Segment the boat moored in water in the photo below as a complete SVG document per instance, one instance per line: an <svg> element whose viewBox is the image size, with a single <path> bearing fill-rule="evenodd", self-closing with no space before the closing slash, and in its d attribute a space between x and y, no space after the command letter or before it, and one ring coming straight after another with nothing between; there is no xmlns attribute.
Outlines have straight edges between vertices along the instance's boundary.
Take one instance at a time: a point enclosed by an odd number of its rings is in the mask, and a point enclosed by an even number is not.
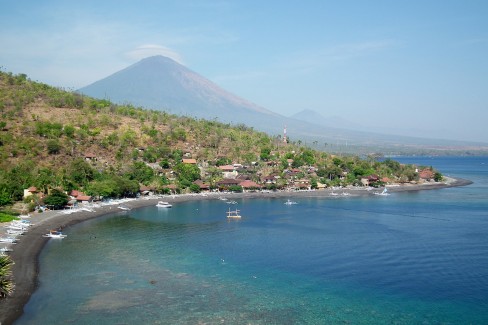
<svg viewBox="0 0 488 325"><path fill-rule="evenodd" d="M241 218L240 211L241 210L230 210L230 207L229 210L227 213L227 218L232 218L239 219Z"/></svg>
<svg viewBox="0 0 488 325"><path fill-rule="evenodd" d="M297 202L293 201L292 201L289 199L283 204L287 205L291 205L298 204Z"/></svg>
<svg viewBox="0 0 488 325"><path fill-rule="evenodd" d="M387 196L391 194L389 192L388 194L387 188L383 188L385 189L381 192L374 192L375 195Z"/></svg>
<svg viewBox="0 0 488 325"><path fill-rule="evenodd" d="M163 201L159 201L156 205L156 207L161 208L171 208L172 206L169 202Z"/></svg>

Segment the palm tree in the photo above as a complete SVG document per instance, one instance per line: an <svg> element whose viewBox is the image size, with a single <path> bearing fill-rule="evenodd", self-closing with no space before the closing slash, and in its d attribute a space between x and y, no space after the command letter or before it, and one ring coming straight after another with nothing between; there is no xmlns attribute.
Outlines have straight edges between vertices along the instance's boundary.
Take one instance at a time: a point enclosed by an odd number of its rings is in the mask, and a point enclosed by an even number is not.
<svg viewBox="0 0 488 325"><path fill-rule="evenodd" d="M13 262L9 256L5 255L6 256L0 256L0 298L4 298L12 293L14 285L10 277L11 275L11 266Z"/></svg>

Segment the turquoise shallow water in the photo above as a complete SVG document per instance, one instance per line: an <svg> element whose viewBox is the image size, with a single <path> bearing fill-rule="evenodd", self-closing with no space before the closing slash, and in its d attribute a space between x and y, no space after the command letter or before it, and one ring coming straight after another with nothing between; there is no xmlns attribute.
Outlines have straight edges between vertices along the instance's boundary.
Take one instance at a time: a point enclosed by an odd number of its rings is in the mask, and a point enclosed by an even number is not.
<svg viewBox="0 0 488 325"><path fill-rule="evenodd" d="M297 205L287 206L282 199L237 200L243 219L226 221L227 204L217 200L177 204L171 209L146 208L116 214L76 225L67 231L68 237L61 241L50 240L40 259L40 286L25 308L25 313L15 324L344 324L488 324L488 158L446 158L403 158L407 162L416 162L435 166L446 174L472 179L475 183L467 187L406 193L395 193L386 197L349 197L318 199L296 199Z"/></svg>

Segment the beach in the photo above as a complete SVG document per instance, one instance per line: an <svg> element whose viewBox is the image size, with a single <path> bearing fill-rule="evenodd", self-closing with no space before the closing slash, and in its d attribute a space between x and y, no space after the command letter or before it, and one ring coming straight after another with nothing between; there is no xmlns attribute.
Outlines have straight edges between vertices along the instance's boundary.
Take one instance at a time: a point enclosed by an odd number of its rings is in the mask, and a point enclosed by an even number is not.
<svg viewBox="0 0 488 325"><path fill-rule="evenodd" d="M31 295L37 289L38 258L45 244L50 239L43 237L49 230L59 228L64 229L72 225L86 220L121 211L116 204L110 205L92 205L93 212L82 210L73 213L67 214L62 211L50 211L42 213L33 213L30 219L33 225L25 235L21 236L18 243L12 246L13 250L10 254L14 262L13 269L13 278L15 285L15 290L11 296L0 301L0 324L12 324L23 312L23 307L28 301ZM222 197L229 198L258 198L267 197L271 198L316 197L331 198L334 192L338 197L345 196L374 196L374 193L380 193L382 189L348 188L337 188L313 191L278 192L219 193L155 196L141 198L124 202L123 204L133 209L156 204L159 200L166 201L172 204L192 200L215 200ZM430 183L419 185L388 186L388 192L412 191L436 189L448 187L469 185L471 181L451 178L442 183Z"/></svg>

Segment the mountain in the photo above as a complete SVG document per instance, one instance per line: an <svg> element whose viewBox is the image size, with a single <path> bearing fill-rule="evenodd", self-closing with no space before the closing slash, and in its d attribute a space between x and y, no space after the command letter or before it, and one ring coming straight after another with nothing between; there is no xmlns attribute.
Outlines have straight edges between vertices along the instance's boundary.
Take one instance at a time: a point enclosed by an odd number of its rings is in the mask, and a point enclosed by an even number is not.
<svg viewBox="0 0 488 325"><path fill-rule="evenodd" d="M97 98L103 98L122 105L127 103L151 109L162 110L175 114L210 119L217 118L219 121L241 123L250 119L259 123L255 116L271 118L279 115L232 94L226 91L212 82L171 59L163 56L154 56L142 60L124 69L79 90L82 93Z"/></svg>
<svg viewBox="0 0 488 325"><path fill-rule="evenodd" d="M235 124L244 124L272 135L282 135L284 126L291 141L298 141L324 149L324 144L330 151L359 153L380 152L392 154L403 153L416 153L425 149L438 151L440 147L449 150L470 147L477 144L457 141L437 140L383 134L379 131L373 132L366 132L359 126L337 118L327 120L308 110L290 118L268 110L228 92L207 79L169 58L162 56L152 56L144 59L122 70L78 90L79 92L96 98L105 99L121 104L128 104L175 114Z"/></svg>

